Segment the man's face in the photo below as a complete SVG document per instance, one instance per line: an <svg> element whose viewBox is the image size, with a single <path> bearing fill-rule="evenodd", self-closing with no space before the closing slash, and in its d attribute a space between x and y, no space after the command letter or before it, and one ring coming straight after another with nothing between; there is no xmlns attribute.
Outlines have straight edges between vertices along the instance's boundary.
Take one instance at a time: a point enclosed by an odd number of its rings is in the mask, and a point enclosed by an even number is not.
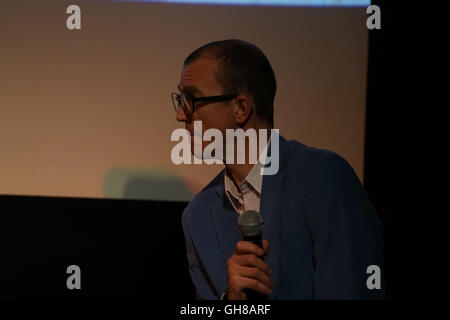
<svg viewBox="0 0 450 320"><path fill-rule="evenodd" d="M223 92L222 86L217 83L215 72L218 65L217 61L204 57L193 61L182 69L180 80L178 88L182 93L197 97L213 96L225 94L234 94L229 92ZM226 128L232 129L236 129L236 123L233 114L233 107L234 101L229 102L195 102L195 111L190 115L186 115L181 107L177 114L177 120L185 122L185 128L191 133L191 141L193 144L194 138L194 121L202 120L202 133L206 130L212 128L220 130L224 137ZM211 142L202 143L202 152L205 146Z"/></svg>

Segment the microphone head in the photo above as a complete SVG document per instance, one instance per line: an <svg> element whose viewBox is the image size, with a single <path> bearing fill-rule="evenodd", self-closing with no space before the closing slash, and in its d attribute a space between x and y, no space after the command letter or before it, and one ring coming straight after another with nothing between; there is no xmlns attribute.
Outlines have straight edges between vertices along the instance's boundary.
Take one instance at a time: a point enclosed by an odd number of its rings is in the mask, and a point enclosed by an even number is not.
<svg viewBox="0 0 450 320"><path fill-rule="evenodd" d="M240 216L238 220L238 225L241 233L243 237L251 237L261 235L263 231L263 226L264 224L263 219L259 212L252 210L248 210L243 212Z"/></svg>

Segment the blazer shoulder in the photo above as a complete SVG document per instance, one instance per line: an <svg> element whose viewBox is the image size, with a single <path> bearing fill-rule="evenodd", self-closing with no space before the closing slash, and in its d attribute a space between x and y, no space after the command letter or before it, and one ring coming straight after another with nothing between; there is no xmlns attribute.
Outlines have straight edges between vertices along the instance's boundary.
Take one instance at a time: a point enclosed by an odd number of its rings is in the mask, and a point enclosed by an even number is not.
<svg viewBox="0 0 450 320"><path fill-rule="evenodd" d="M302 182L302 190L308 194L317 193L330 196L332 194L338 195L363 193L363 187L361 182L356 173L348 161L343 157L334 151L307 146L297 141L289 141L290 150L289 155L290 160L289 162L290 172L294 172L297 180Z"/></svg>
<svg viewBox="0 0 450 320"><path fill-rule="evenodd" d="M183 212L182 219L184 223L192 219L194 214L199 213L206 212L210 204L214 197L218 197L217 194L217 188L223 185L225 169L224 169L214 178L197 194L193 198L187 206Z"/></svg>
<svg viewBox="0 0 450 320"><path fill-rule="evenodd" d="M306 145L298 141L294 140L289 140L288 143L290 156L296 158L303 158L309 161L309 162L313 162L318 159L328 159L331 161L345 161L345 159L341 156L335 152L330 150L318 148Z"/></svg>
<svg viewBox="0 0 450 320"><path fill-rule="evenodd" d="M348 171L349 169L353 170L348 162L341 156L335 152L330 150L317 148L309 146L294 140L288 141L290 166L296 172L300 174L304 177L314 175L323 171Z"/></svg>

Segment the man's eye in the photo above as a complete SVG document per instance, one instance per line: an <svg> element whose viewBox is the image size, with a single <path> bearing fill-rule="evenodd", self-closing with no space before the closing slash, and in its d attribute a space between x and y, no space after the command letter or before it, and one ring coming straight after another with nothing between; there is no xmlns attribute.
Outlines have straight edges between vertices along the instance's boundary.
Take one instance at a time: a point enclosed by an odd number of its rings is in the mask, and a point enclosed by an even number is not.
<svg viewBox="0 0 450 320"><path fill-rule="evenodd" d="M185 100L187 104L191 104L192 100L192 96L187 95L183 96L185 97Z"/></svg>
<svg viewBox="0 0 450 320"><path fill-rule="evenodd" d="M190 103L196 98L192 95L187 95L186 98L189 103Z"/></svg>

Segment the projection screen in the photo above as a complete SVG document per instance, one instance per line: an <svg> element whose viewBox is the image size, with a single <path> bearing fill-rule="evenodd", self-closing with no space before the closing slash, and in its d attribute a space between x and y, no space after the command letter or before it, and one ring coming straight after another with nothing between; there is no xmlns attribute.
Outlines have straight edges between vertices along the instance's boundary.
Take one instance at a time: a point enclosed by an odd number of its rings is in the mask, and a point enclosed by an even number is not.
<svg viewBox="0 0 450 320"><path fill-rule="evenodd" d="M171 131L184 125L176 121L169 94L176 90L183 60L193 50L210 41L233 38L243 39L259 46L268 57L276 74L278 89L275 100L275 125L283 136L315 147L333 150L348 160L362 181L364 143L368 32L366 25L368 1L226 1L170 1L77 1L81 11L81 30L69 30L66 25L68 1L2 1L0 13L1 68L0 85L0 194L168 200L189 200L207 184L223 167L218 165L174 165L169 157L176 142L170 142Z"/></svg>

